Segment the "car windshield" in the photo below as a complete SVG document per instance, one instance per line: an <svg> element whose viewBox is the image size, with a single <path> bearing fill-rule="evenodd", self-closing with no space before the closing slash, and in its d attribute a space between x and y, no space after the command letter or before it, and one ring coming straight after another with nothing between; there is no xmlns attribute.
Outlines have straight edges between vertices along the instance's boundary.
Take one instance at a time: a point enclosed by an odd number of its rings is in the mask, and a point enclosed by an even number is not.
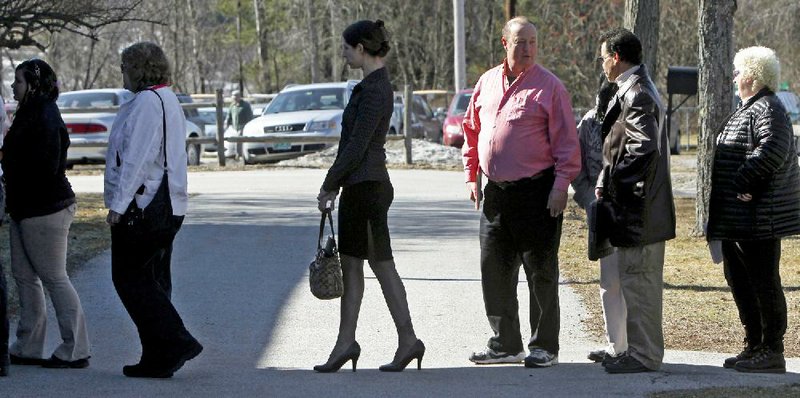
<svg viewBox="0 0 800 398"><path fill-rule="evenodd" d="M464 114L466 111L469 104L469 100L471 99L472 93L466 93L458 96L450 112L451 114L456 115Z"/></svg>
<svg viewBox="0 0 800 398"><path fill-rule="evenodd" d="M112 92L97 92L95 93L79 92L73 93L64 93L59 96L56 102L59 107L80 108L107 107L116 106L120 105L117 94Z"/></svg>
<svg viewBox="0 0 800 398"><path fill-rule="evenodd" d="M286 112L292 112L310 110L344 109L345 88L317 88L319 89L296 90L280 93L269 105L264 114L272 114Z"/></svg>

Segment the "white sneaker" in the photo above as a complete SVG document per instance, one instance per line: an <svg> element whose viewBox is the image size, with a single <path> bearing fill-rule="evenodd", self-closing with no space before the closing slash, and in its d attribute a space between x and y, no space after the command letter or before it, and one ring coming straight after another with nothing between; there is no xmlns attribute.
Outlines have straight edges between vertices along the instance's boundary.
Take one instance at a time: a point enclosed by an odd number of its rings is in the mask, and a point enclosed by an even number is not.
<svg viewBox="0 0 800 398"><path fill-rule="evenodd" d="M525 367L529 368L544 367L549 367L558 364L558 355L552 354L546 350L541 348L533 348L530 353L525 359Z"/></svg>
<svg viewBox="0 0 800 398"><path fill-rule="evenodd" d="M473 352L468 359L476 364L492 364L515 363L521 363L525 358L525 352L523 351L515 354L503 352L498 352L488 348L483 351L477 352Z"/></svg>

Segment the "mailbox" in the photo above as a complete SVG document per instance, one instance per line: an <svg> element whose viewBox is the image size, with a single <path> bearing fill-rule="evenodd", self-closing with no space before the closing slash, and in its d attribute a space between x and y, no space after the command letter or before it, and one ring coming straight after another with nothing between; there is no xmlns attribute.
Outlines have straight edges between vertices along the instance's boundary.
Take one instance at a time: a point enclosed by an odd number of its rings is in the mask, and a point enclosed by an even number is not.
<svg viewBox="0 0 800 398"><path fill-rule="evenodd" d="M672 94L695 95L698 89L698 67L668 66L667 81L667 93Z"/></svg>

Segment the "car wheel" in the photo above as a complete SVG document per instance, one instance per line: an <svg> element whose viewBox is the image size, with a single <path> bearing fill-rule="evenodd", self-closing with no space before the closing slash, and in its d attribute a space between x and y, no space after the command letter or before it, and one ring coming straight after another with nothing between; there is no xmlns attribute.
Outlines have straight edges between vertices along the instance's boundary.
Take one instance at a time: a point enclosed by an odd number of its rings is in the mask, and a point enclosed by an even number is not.
<svg viewBox="0 0 800 398"><path fill-rule="evenodd" d="M245 151L243 151L242 158L243 163L246 165L250 165L255 163L250 157L248 153Z"/></svg>
<svg viewBox="0 0 800 398"><path fill-rule="evenodd" d="M201 144L188 144L186 149L187 153L187 161L188 165L196 166L200 164L201 148Z"/></svg>

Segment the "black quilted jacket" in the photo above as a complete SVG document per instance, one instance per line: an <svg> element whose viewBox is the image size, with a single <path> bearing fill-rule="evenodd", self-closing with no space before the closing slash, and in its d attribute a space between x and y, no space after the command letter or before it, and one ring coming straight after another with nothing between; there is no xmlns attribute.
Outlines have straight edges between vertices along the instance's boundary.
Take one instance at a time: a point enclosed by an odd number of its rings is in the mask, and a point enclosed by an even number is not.
<svg viewBox="0 0 800 398"><path fill-rule="evenodd" d="M718 135L714 157L707 239L712 240L730 240L739 241L773 239L800 233L800 169L791 125L783 105L774 93L764 88L732 114ZM754 197L749 203L736 199L737 193L749 193Z"/></svg>

